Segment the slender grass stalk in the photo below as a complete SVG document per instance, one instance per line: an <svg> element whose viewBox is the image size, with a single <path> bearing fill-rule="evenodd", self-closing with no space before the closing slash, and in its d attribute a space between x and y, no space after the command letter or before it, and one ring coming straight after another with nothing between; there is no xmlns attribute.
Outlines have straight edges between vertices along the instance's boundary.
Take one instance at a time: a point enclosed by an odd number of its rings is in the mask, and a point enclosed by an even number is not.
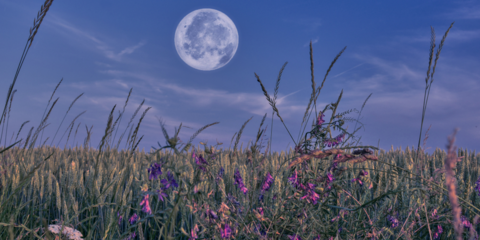
<svg viewBox="0 0 480 240"><path fill-rule="evenodd" d="M442 39L439 47L437 50L436 56L432 72L430 76L430 71L433 55L433 54L435 47L435 34L434 29L435 28L431 27L431 42L430 46L429 63L427 72L427 76L425 80L426 86L425 90L423 106L420 133L418 143L417 150L419 149L420 145L421 138L424 119L425 114L428 101L429 93L430 93L431 85L433 82L433 77L438 59L439 59L440 53L442 49L444 42L450 30L453 26L454 22L452 22L450 26L445 33ZM419 158L418 157L418 151L417 151L416 159L414 159L414 161ZM430 79L430 83L428 83L429 77ZM428 94L427 92L428 89Z"/></svg>

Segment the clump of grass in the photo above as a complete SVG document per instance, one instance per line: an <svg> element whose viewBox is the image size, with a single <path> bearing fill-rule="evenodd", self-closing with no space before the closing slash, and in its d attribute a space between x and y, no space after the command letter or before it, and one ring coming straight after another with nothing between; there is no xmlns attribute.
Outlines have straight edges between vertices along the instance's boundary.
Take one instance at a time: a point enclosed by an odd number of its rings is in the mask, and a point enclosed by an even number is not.
<svg viewBox="0 0 480 240"><path fill-rule="evenodd" d="M281 69L276 84L274 96L270 97L259 76L254 74L268 102L276 115L283 123L296 146L288 152L266 154L271 146L273 129L265 151L261 156L263 136L268 127L262 128L266 115L262 119L255 142L249 147L237 149L240 137L251 118L241 125L233 149L217 149L222 143L211 146L201 142L204 149L190 145L193 139L205 129L218 123L208 124L201 128L184 144L178 136L182 126L176 129L173 137L169 136L163 122L159 121L167 144L148 153L136 151L143 136L137 139L141 123L149 108L144 111L136 127L130 125L144 102L140 104L117 143L112 148L124 111L114 120L114 105L108 117L105 131L97 150L89 147L91 130L86 126L87 135L83 147L59 151L55 147L42 145L37 149L33 148L58 98L54 102L46 115L46 111L60 82L54 90L38 128L32 136L33 126L23 144L23 138L0 151L2 155L0 191L0 226L0 239L52 239L65 230L72 235L62 238L109 239L380 239L451 239L454 233L459 240L463 238L463 228L470 228L469 239L477 239L479 212L480 179L478 175L479 157L460 150L455 157L454 136L448 140L448 154L437 149L431 157L418 149L384 152L375 147L346 144L360 128L350 133L342 127L346 121L359 121L344 116L352 111L336 112L343 94L343 89L336 101L317 113L316 100L332 67L346 48L335 57L327 71L320 87L316 88L313 65L313 48L310 42L312 94L302 121L303 129L298 140L294 140L283 120L276 105L276 97L282 73L287 63ZM52 2L47 0L41 9L27 42L28 50L41 22ZM6 117L6 107L13 102L13 87L26 54L25 50L9 92L0 124ZM129 126L130 131L126 141L126 150L117 150ZM432 78L441 48L451 25L441 42L433 67ZM312 103L315 110L310 132L305 130L313 110ZM69 130L67 144L76 120L83 112L67 127L63 136ZM434 32L432 27L432 40L428 79L434 46ZM328 123L323 119L327 110L333 111ZM62 224L48 225L56 219L61 219ZM455 161L464 158L460 163L455 172ZM82 93L71 104L64 118ZM131 89L124 106L125 111L131 93ZM340 132L335 138L331 128ZM445 182L438 179L445 172ZM362 110L369 98L371 93L363 103ZM17 137L27 121L20 128ZM75 130L74 141L79 127Z"/></svg>

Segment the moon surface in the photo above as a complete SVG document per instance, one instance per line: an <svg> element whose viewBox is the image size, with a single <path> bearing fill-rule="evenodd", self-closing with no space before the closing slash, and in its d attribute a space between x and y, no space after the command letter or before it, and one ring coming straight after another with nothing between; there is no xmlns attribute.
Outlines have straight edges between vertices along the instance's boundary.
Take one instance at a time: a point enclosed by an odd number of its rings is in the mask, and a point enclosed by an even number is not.
<svg viewBox="0 0 480 240"><path fill-rule="evenodd" d="M231 19L223 13L214 9L204 8L193 11L184 17L177 26L174 39L176 50L182 60L187 64L193 68L204 71L211 71L225 66L234 56L238 47L239 40L237 28Z"/></svg>

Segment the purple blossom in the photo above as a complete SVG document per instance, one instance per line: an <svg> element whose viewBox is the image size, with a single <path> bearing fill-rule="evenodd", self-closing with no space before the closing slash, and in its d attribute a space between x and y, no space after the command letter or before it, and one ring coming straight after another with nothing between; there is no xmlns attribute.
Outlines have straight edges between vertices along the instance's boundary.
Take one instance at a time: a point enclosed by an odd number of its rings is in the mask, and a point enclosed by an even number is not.
<svg viewBox="0 0 480 240"><path fill-rule="evenodd" d="M121 225L121 220L122 222L123 218L120 214L120 212L117 212L117 217L119 217L118 224Z"/></svg>
<svg viewBox="0 0 480 240"><path fill-rule="evenodd" d="M291 184L295 187L297 187L299 185L298 174L297 176L297 171L295 168L295 171L293 175L289 178L288 179Z"/></svg>
<svg viewBox="0 0 480 240"><path fill-rule="evenodd" d="M208 209L206 210L207 216L211 219L217 219L218 217L216 213L214 213L216 212L210 209Z"/></svg>
<svg viewBox="0 0 480 240"><path fill-rule="evenodd" d="M200 155L198 158L195 154L195 152L192 152L192 156L195 160L195 162L199 168L205 172L206 172L206 170L204 166L205 165L209 165L207 161L203 158L201 154Z"/></svg>
<svg viewBox="0 0 480 240"><path fill-rule="evenodd" d="M438 228L436 232L435 232L433 236L434 238L434 240L436 240L440 239L440 236L443 232L443 230L441 226L439 225L436 227Z"/></svg>
<svg viewBox="0 0 480 240"><path fill-rule="evenodd" d="M305 191L307 191L307 195L306 195L301 198L302 200L306 198L309 203L317 204L317 200L321 197L314 191L314 189L316 185L314 184L308 183L306 187L305 186Z"/></svg>
<svg viewBox="0 0 480 240"><path fill-rule="evenodd" d="M161 169L161 165L157 163L153 163L155 164L152 164L150 168L148 168L149 175L149 179L150 181L153 177L153 179L157 179L159 175L163 174L162 173Z"/></svg>
<svg viewBox="0 0 480 240"><path fill-rule="evenodd" d="M325 122L323 119L323 118L325 115L320 111L318 116L317 119L317 125L319 126Z"/></svg>
<svg viewBox="0 0 480 240"><path fill-rule="evenodd" d="M359 186L363 186L363 181L362 183L361 177L364 176L368 175L368 172L364 170L361 170L358 175L358 177L351 180L353 182L359 181L357 182L361 185Z"/></svg>
<svg viewBox="0 0 480 240"><path fill-rule="evenodd" d="M257 208L257 210L259 213L260 214L263 216L264 215L264 211L262 207L258 207L260 208Z"/></svg>
<svg viewBox="0 0 480 240"><path fill-rule="evenodd" d="M164 186L163 189L165 190L169 188L170 186L174 186L176 189L178 186L178 185L173 177L173 176L170 172L169 170L167 173L167 176L168 180L164 179L161 180L161 182Z"/></svg>
<svg viewBox="0 0 480 240"><path fill-rule="evenodd" d="M235 179L235 185L239 185L237 186L240 187L241 191L243 191L246 196L248 190L245 186L243 182L242 178L238 169L237 169L234 175Z"/></svg>
<svg viewBox="0 0 480 240"><path fill-rule="evenodd" d="M354 182L358 181L359 185L362 186L363 186L363 181L362 183L361 179L357 178L355 178L350 181Z"/></svg>
<svg viewBox="0 0 480 240"><path fill-rule="evenodd" d="M465 228L470 228L472 225L465 216L461 216L461 220L463 225L464 225Z"/></svg>
<svg viewBox="0 0 480 240"><path fill-rule="evenodd" d="M199 225L195 224L194 229L191 230L191 238L189 238L189 240L193 240L198 238L197 232L199 231L198 226Z"/></svg>
<svg viewBox="0 0 480 240"><path fill-rule="evenodd" d="M144 213L152 214L151 209L149 205L149 194L146 194L143 198L140 204L141 206L143 205L142 211L146 212Z"/></svg>
<svg viewBox="0 0 480 240"><path fill-rule="evenodd" d="M292 240L302 240L299 236L295 234L296 235L290 236L292 235L288 235L289 239Z"/></svg>
<svg viewBox="0 0 480 240"><path fill-rule="evenodd" d="M225 224L225 225L224 229L221 229L221 237L224 238L229 238L231 237L232 231L228 224Z"/></svg>
<svg viewBox="0 0 480 240"><path fill-rule="evenodd" d="M437 209L434 209L432 214L432 218L437 219L440 217L437 215Z"/></svg>
<svg viewBox="0 0 480 240"><path fill-rule="evenodd" d="M271 185L273 182L273 177L269 174L271 173L267 173L266 179L262 187L262 192L265 192L269 190L270 189Z"/></svg>
<svg viewBox="0 0 480 240"><path fill-rule="evenodd" d="M133 232L127 239L127 240L131 240L135 239L136 235L136 232Z"/></svg>
<svg viewBox="0 0 480 240"><path fill-rule="evenodd" d="M165 192L164 193L162 189L158 190L157 189L158 196L161 201L164 201L164 197L166 199L167 196Z"/></svg>
<svg viewBox="0 0 480 240"><path fill-rule="evenodd" d="M218 173L216 179L215 177L215 181L218 181L216 182L220 181L221 177L222 178L224 174L224 169L222 166Z"/></svg>
<svg viewBox="0 0 480 240"><path fill-rule="evenodd" d="M329 172L328 171L326 180L325 184L327 185L332 182L334 181L332 180L336 180L335 179L331 173Z"/></svg>
<svg viewBox="0 0 480 240"><path fill-rule="evenodd" d="M129 222L132 226L138 219L138 217L136 213L134 213L129 220Z"/></svg>
<svg viewBox="0 0 480 240"><path fill-rule="evenodd" d="M329 171L333 172L333 171L337 170L338 166L338 162L334 162L331 166L329 170ZM338 158L342 155L338 154L334 157L334 160L338 159Z"/></svg>
<svg viewBox="0 0 480 240"><path fill-rule="evenodd" d="M391 223L391 228L395 228L399 225L399 221L393 216L388 215L387 218L392 224Z"/></svg>
<svg viewBox="0 0 480 240"><path fill-rule="evenodd" d="M333 139L329 139L325 141L325 144L329 147L333 147L339 144L345 136L345 133L343 133L339 135Z"/></svg>

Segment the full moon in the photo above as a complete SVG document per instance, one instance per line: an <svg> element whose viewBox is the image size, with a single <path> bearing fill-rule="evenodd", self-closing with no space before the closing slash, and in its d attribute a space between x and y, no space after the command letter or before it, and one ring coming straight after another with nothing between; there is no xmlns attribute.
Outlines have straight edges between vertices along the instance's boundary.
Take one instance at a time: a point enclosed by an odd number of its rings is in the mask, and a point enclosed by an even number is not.
<svg viewBox="0 0 480 240"><path fill-rule="evenodd" d="M211 71L225 66L233 57L237 50L239 41L238 32L232 20L222 12L213 9L206 8L193 11L184 17L177 26L174 39L176 50L182 60L190 66L196 69L204 71Z"/></svg>

